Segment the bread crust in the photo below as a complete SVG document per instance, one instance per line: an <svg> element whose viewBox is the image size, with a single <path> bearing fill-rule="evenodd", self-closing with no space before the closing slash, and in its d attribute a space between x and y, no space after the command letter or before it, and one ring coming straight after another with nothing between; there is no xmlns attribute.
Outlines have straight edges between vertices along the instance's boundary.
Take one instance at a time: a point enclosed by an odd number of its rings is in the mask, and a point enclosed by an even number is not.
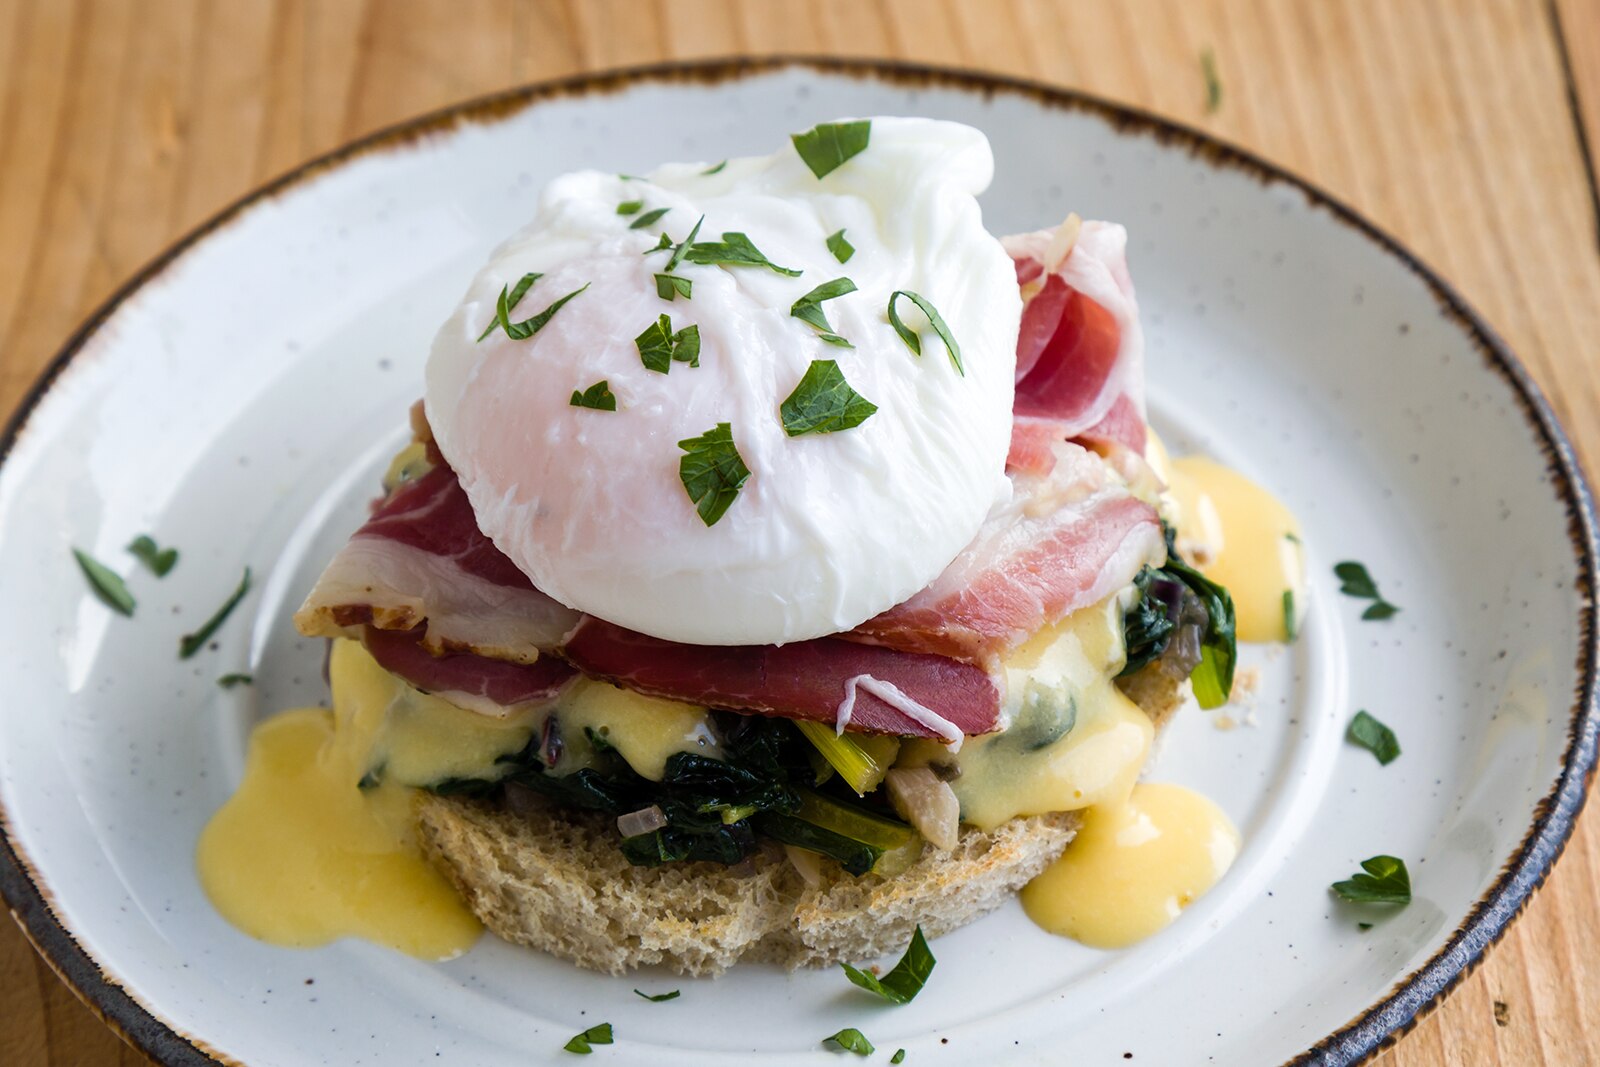
<svg viewBox="0 0 1600 1067"><path fill-rule="evenodd" d="M826 859L815 884L807 883L779 846L768 843L735 868L709 863L676 863L654 868L633 867L616 847L614 819L544 806L518 813L480 801L422 794L417 805L418 832L425 850L489 930L506 940L551 953L589 969L618 974L639 966L661 964L691 975L718 975L741 959L775 961L792 968L871 958L902 950L918 924L930 938L954 930L997 908L1062 853L1080 825L1078 812L1017 818L988 832L964 826L955 848L948 853L925 845L922 856L900 875L852 877ZM1124 687L1160 728L1187 697L1188 685L1144 671Z"/></svg>

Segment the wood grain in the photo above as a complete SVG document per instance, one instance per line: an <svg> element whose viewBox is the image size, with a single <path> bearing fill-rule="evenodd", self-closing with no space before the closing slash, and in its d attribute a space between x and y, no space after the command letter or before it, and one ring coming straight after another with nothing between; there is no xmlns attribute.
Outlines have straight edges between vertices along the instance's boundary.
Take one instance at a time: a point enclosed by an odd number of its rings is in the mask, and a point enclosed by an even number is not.
<svg viewBox="0 0 1600 1067"><path fill-rule="evenodd" d="M0 0L0 413L10 409L78 320L169 241L254 185L350 138L425 109L523 82L619 64L711 55L808 52L905 58L989 69L1086 89L1200 125L1284 164L1368 213L1454 282L1524 357L1594 470L1600 456L1600 228L1587 146L1600 145L1600 8L1591 0L1350 0L1141 0L1118 4L1056 0L591 0L432 0L402 4L292 0L171 0L139 5L111 0ZM1547 885L1489 960L1382 1062L1387 1067L1445 1064L1555 1067L1600 1061L1600 813L1588 813ZM13 928L0 928L0 1061L18 1067L145 1063L79 1004ZM1198 56L1212 48L1223 85L1221 107L1208 115Z"/></svg>

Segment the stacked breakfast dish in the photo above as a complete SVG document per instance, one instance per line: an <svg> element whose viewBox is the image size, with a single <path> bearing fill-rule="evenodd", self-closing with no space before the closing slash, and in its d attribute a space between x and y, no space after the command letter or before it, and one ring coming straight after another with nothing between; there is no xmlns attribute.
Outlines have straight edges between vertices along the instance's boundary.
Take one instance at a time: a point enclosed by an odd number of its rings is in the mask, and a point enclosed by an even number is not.
<svg viewBox="0 0 1600 1067"><path fill-rule="evenodd" d="M1140 895L1094 874L1089 831L1073 867L1054 867L1087 819L1129 819L1156 732L1192 691L1204 708L1224 705L1234 685L1235 606L1211 565L1226 563L1214 484L1258 492L1220 468L1173 466L1145 423L1143 340L1121 226L1069 217L1054 228L998 239L985 229L977 200L994 170L988 140L969 126L923 119L879 118L818 125L765 156L662 167L641 177L580 170L549 183L529 225L491 255L434 341L409 443L395 458L370 517L331 561L295 618L303 634L331 638L332 707L276 715L256 730L244 784L201 838L201 877L218 908L251 934L296 945L356 934L435 958L465 949L479 928L607 972L653 963L713 974L744 958L806 965L876 955L971 922L1033 882L1024 902L1041 924L1094 943L1118 944L1161 926L1223 873L1237 840L1216 807L1183 791L1146 794L1142 817L1170 831L1171 852L1150 869L1149 915L1104 922L1106 897L1133 908ZM1271 559L1232 552L1234 570L1250 571L1249 638L1292 638L1304 601L1297 533L1288 514L1259 508Z"/></svg>

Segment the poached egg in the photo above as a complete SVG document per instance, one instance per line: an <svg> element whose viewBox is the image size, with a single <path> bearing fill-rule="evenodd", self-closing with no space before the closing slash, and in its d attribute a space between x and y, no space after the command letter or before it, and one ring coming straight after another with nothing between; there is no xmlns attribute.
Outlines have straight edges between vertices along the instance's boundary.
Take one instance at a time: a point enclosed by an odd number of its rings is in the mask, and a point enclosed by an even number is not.
<svg viewBox="0 0 1600 1067"><path fill-rule="evenodd" d="M925 119L874 118L867 146L819 179L791 142L767 156L663 167L639 179L586 170L555 178L542 193L535 219L493 253L436 337L427 367L425 405L438 447L461 479L482 531L544 592L570 607L658 638L698 644L781 644L848 630L926 587L973 538L991 508L1010 498L1006 467L1021 300L1011 259L984 227L976 197L992 179L993 158L985 135L966 125ZM834 361L845 382L877 409L851 428L790 437L779 409L817 361ZM724 424L749 475L723 513L708 525L681 478L682 443ZM700 244L739 234L788 275L762 266L680 262L672 272L692 285L690 296L662 297L655 278L673 253L657 245L684 242L699 219ZM664 373L646 366L636 339L664 315L673 333L698 326L698 366L672 361ZM541 274L508 317L524 321L576 291L532 336L517 340L495 325L497 300L529 273ZM848 277L856 290L820 304L840 346L791 312L795 302L825 282ZM961 369L922 310L902 296L895 311L921 341L917 356L888 319L891 293L915 293L940 315L959 348ZM604 380L616 410L579 406L576 399ZM854 251L840 262L839 230Z"/></svg>

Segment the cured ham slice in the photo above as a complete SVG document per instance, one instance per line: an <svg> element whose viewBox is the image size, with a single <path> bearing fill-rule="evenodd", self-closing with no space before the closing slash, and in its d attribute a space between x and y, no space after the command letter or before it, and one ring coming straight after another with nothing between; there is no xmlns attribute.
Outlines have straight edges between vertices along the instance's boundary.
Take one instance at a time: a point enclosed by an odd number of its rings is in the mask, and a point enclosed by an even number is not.
<svg viewBox="0 0 1600 1067"><path fill-rule="evenodd" d="M1013 258L1025 301L1018 342L1011 467L1041 474L1049 473L1051 442L1071 439L1143 453L1145 438L1143 387L1143 339L1134 292L1126 261L1126 231L1119 225L1095 221L1079 223L1074 215L1056 229L1006 237L1001 240Z"/></svg>
<svg viewBox="0 0 1600 1067"><path fill-rule="evenodd" d="M852 636L905 651L929 653L989 664L1038 630L1131 584L1142 565L1165 557L1164 535L1156 512L1112 476L1103 460L1079 445L1061 441L1047 447L1052 461L1047 475L1012 472L1016 492L1008 505L990 516L971 545L926 589L857 628Z"/></svg>
<svg viewBox="0 0 1600 1067"><path fill-rule="evenodd" d="M940 656L911 653L834 638L824 638L778 646L693 646L657 639L588 616L566 640L560 652L587 676L601 678L640 693L736 711L837 724L841 705L853 694L845 729L854 732L884 733L952 740L944 722L964 734L982 734L998 728L1003 693L995 680L984 669ZM912 715L872 692L886 687L859 684L866 677L892 687L922 709Z"/></svg>
<svg viewBox="0 0 1600 1067"><path fill-rule="evenodd" d="M296 626L307 636L359 636L359 626L408 631L423 626L420 643L428 652L469 651L497 659L531 664L576 624L580 616L535 588L526 576L479 531L471 506L453 471L441 463L420 478L395 490L330 562L295 617Z"/></svg>
<svg viewBox="0 0 1600 1067"><path fill-rule="evenodd" d="M378 664L417 688L473 711L500 718L519 706L547 703L557 697L579 674L570 664L556 657L542 657L530 665L493 659L469 653L446 653L438 656L423 647L421 630L404 631L384 630L369 626L363 630L362 642Z"/></svg>

